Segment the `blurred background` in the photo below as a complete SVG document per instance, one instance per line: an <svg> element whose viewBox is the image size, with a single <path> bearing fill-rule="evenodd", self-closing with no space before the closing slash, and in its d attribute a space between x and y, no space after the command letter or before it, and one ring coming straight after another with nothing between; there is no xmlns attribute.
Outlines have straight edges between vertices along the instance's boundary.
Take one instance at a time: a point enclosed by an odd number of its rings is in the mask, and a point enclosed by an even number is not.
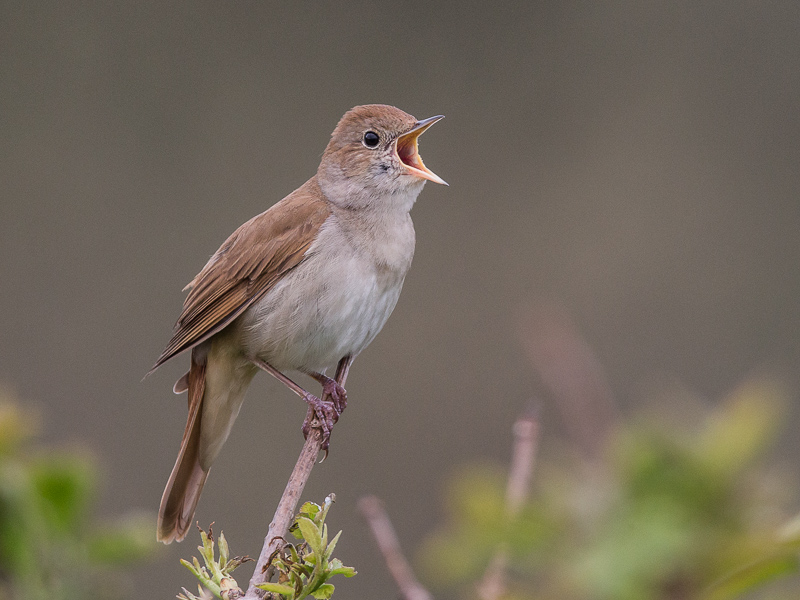
<svg viewBox="0 0 800 600"><path fill-rule="evenodd" d="M314 472L304 496L319 501L330 491L338 495L329 526L346 529L336 553L360 575L341 584L337 598L383 598L391 580L354 505L367 492L382 497L410 554L441 517L444 482L458 466L479 459L508 462L513 421L532 398L539 398L544 439L565 430L549 384L530 363L537 332L548 331L545 314L565 315L598 357L613 405L631 411L669 385L713 403L753 374L775 373L796 398L800 352L800 168L800 6L795 2L688 2L346 2L24 2L0 1L0 383L39 411L48 443L85 445L99 457L103 475L98 511L110 515L136 509L155 511L179 447L187 401L170 390L189 362L181 355L142 381L169 337L185 296L180 291L232 231L310 178L338 118L353 105L376 102L396 105L420 118L443 113L447 117L420 140L423 160L451 186L427 185L412 212L417 232L417 254L399 303L383 332L355 363L348 382L349 407L334 431L329 459ZM266 375L254 381L233 434L210 476L196 518L224 530L234 553L255 555L302 443L304 405ZM148 586L164 598L194 584L177 559L193 553L197 539L168 547L147 571ZM775 460L797 474L799 414L789 402Z"/></svg>

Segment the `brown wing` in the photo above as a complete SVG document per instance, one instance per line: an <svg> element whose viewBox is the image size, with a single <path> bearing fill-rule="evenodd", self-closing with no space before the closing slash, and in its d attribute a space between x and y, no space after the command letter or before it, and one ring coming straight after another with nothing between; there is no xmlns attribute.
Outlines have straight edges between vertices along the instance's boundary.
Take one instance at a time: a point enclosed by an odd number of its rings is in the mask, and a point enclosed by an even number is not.
<svg viewBox="0 0 800 600"><path fill-rule="evenodd" d="M285 274L300 263L313 242L319 229L331 213L314 177L300 188L266 211L240 226L225 242L188 286L191 290L185 301L171 340L153 367L155 369L173 356L203 341L229 324L251 304L266 293Z"/></svg>

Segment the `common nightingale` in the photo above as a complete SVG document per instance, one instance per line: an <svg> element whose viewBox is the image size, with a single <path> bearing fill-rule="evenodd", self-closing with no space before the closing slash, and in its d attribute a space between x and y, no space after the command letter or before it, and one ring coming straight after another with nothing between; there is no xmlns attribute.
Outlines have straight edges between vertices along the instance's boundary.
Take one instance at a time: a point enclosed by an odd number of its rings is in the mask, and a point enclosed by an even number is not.
<svg viewBox="0 0 800 600"><path fill-rule="evenodd" d="M442 116L419 120L393 106L367 105L353 108L344 115L333 132L316 174L294 192L235 230L186 288L190 289L171 339L152 369L185 350L191 349L190 369L174 386L175 393L188 392L189 411L180 451L161 500L157 537L166 544L187 535L208 472L229 434L247 388L259 367L276 377L303 398L309 406L302 432L307 435L315 418L323 431L323 449L327 450L331 429L347 403L344 387L325 373L335 365L342 382L352 362L378 334L395 306L414 253L415 233L409 213L426 180L447 185L423 164L418 152L418 137ZM332 400L324 400L307 392L284 374L288 371L297 371L318 380Z"/></svg>

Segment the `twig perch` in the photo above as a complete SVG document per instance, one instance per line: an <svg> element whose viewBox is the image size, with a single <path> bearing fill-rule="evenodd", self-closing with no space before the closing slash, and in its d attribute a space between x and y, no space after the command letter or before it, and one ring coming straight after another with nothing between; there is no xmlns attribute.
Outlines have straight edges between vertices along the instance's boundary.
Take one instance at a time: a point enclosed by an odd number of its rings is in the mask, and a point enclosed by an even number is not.
<svg viewBox="0 0 800 600"><path fill-rule="evenodd" d="M431 595L417 580L409 564L402 553L395 531L387 514L380 500L374 496L366 496L359 501L359 508L367 521L375 539L383 555L388 568L398 586L404 600L434 600Z"/></svg>
<svg viewBox="0 0 800 600"><path fill-rule="evenodd" d="M264 597L265 592L255 586L269 581L267 565L271 556L281 547L292 523L298 502L318 456L322 443L322 433L319 422L315 420L299 456L274 515L267 534L251 580L243 600L259 600ZM336 380L339 385L344 386L349 369L349 360L341 362L336 374ZM323 394L322 401L330 401L330 394Z"/></svg>
<svg viewBox="0 0 800 600"><path fill-rule="evenodd" d="M281 547L292 523L297 504L312 470L321 447L322 435L320 427L314 427L306 440L277 508L266 537L244 600L256 600L263 597L264 592L256 587L258 584L265 583L268 579L266 566L273 553Z"/></svg>

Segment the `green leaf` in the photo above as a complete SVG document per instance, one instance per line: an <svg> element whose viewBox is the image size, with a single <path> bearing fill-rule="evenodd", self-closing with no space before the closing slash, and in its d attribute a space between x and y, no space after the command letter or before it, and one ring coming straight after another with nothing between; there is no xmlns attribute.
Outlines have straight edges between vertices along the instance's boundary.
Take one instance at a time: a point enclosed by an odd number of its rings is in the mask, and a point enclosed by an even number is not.
<svg viewBox="0 0 800 600"><path fill-rule="evenodd" d="M181 558L179 562L183 565L194 574L196 574L196 571L194 566L190 562L186 560Z"/></svg>
<svg viewBox="0 0 800 600"><path fill-rule="evenodd" d="M752 590L769 581L788 574L796 573L800 568L797 555L785 554L771 557L748 566L730 575L713 587L707 597L710 600L732 600L739 597L744 593Z"/></svg>
<svg viewBox="0 0 800 600"><path fill-rule="evenodd" d="M298 517L297 523L303 537L315 554L321 555L325 552L322 546L322 540L320 531L316 524L311 520L305 517Z"/></svg>
<svg viewBox="0 0 800 600"><path fill-rule="evenodd" d="M315 503L311 502L306 502L300 507L299 515L303 516L307 516L313 520L317 515L321 509L321 507Z"/></svg>
<svg viewBox="0 0 800 600"><path fill-rule="evenodd" d="M223 532L220 532L217 543L219 552L219 565L225 565L228 563L229 555L229 547L226 540Z"/></svg>
<svg viewBox="0 0 800 600"><path fill-rule="evenodd" d="M197 547L197 549L200 553L200 555L203 559L205 564L208 564L209 560L213 560L213 549L211 552L209 549L209 539L205 531L201 530L200 535L201 535L202 545ZM193 557L196 561L196 557Z"/></svg>
<svg viewBox="0 0 800 600"><path fill-rule="evenodd" d="M325 554L325 559L328 560L331 556L342 533L341 529L327 546Z"/></svg>
<svg viewBox="0 0 800 600"><path fill-rule="evenodd" d="M295 589L291 586L275 583L264 583L257 586L257 587L264 590L268 592L280 594L290 598L294 597Z"/></svg>
<svg viewBox="0 0 800 600"><path fill-rule="evenodd" d="M330 599L334 591L334 585L325 583L319 586L312 594L313 597L318 600L325 600Z"/></svg>
<svg viewBox="0 0 800 600"><path fill-rule="evenodd" d="M335 575L342 575L348 578L356 575L357 573L353 567L341 566L343 567L338 567L329 571L327 574L328 577L331 577Z"/></svg>

